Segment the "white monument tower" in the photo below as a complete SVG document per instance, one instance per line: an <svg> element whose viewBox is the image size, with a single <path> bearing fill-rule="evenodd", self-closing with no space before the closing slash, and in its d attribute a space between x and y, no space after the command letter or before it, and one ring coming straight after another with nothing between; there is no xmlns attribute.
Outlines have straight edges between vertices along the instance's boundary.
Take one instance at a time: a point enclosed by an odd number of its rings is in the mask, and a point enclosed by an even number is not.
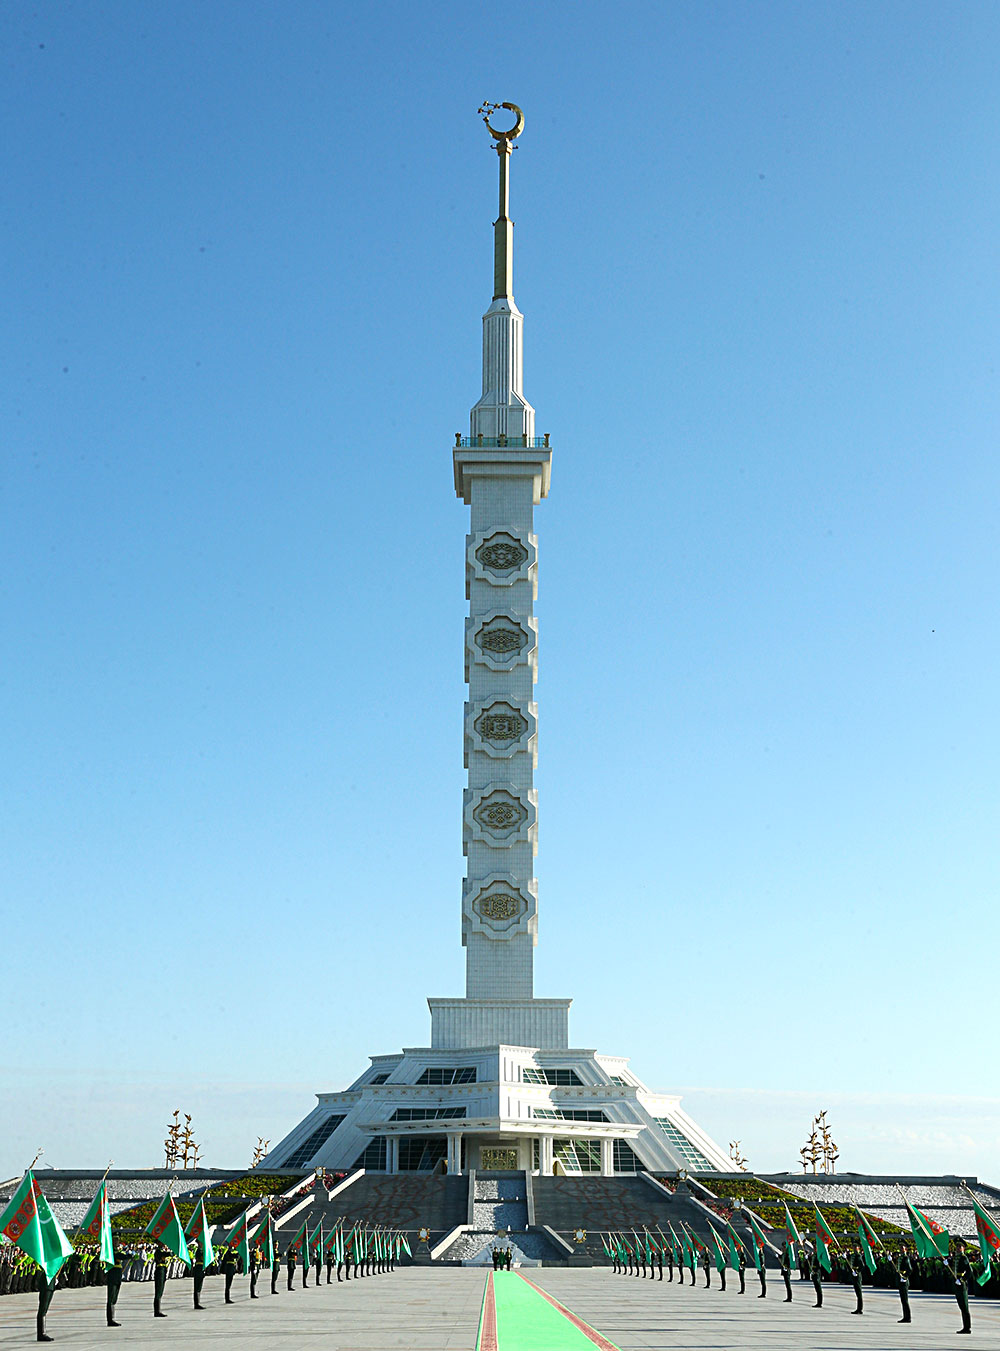
<svg viewBox="0 0 1000 1351"><path fill-rule="evenodd" d="M465 788L463 842L468 867L462 890L462 941L467 953L465 998L430 998L431 1046L371 1057L366 1071L345 1091L319 1093L317 1107L267 1155L267 1166L400 1171L503 1169L607 1175L640 1171L729 1170L732 1161L680 1108L678 1096L653 1094L629 1069L627 1059L569 1047L569 999L534 998L533 951L537 938L537 888L534 878L537 826L535 705L537 553L533 511L550 490L549 436L535 436L535 411L523 395L522 318L512 295L513 224L509 217L509 169L513 143L525 126L519 107L507 102L480 108L499 158L499 214L494 226L494 299L483 317L483 394L471 411L470 436L457 435L453 453L455 490L471 511L466 553L466 625ZM492 122L503 118L514 126L498 130Z"/></svg>

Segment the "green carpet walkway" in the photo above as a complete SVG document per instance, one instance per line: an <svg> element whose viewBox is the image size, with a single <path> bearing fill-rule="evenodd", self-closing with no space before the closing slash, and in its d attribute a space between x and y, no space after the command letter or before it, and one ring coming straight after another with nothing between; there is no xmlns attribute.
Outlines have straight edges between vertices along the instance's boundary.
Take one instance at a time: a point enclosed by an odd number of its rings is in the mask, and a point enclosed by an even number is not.
<svg viewBox="0 0 1000 1351"><path fill-rule="evenodd" d="M484 1296L477 1351L596 1351L618 1351L612 1344L532 1281L517 1272L489 1272Z"/></svg>

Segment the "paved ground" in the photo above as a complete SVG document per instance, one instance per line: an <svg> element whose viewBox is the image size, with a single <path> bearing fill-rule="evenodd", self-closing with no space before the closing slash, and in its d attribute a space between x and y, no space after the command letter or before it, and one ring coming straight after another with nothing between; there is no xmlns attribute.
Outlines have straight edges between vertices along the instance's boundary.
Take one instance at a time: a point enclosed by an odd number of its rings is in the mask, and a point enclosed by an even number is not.
<svg viewBox="0 0 1000 1351"><path fill-rule="evenodd" d="M222 1278L209 1278L205 1285L206 1313L192 1311L190 1281L169 1281L164 1302L167 1320L151 1318L151 1284L124 1285L119 1305L120 1329L105 1328L103 1290L94 1288L56 1293L47 1326L59 1345L85 1349L153 1347L181 1351L237 1347L242 1351L313 1346L321 1351L475 1351L486 1275L482 1268L408 1268L394 1274L335 1285L270 1295L262 1281L262 1299L250 1304L244 1280L236 1283L237 1302L228 1308L222 1301ZM616 1276L603 1268L532 1268L526 1275L624 1351L652 1348L674 1351L812 1351L894 1351L949 1346L960 1322L953 1298L913 1295L913 1325L898 1326L899 1304L893 1293L866 1291L865 1317L852 1317L853 1294L842 1287L827 1287L824 1309L813 1310L811 1285L793 1282L794 1303L784 1305L780 1283L763 1302L749 1282L747 1294L663 1283ZM34 1295L0 1298L0 1348L34 1345ZM972 1345L1000 1351L1000 1303L974 1301ZM529 1340L524 1351L538 1351L539 1343Z"/></svg>

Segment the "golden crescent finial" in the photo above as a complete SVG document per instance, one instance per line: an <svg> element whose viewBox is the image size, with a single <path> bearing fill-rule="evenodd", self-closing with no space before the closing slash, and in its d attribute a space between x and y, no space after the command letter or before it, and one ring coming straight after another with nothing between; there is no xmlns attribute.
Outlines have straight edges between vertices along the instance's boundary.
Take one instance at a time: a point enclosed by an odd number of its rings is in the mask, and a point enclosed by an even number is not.
<svg viewBox="0 0 1000 1351"><path fill-rule="evenodd" d="M512 141L523 132L524 124L524 115L519 106L509 102L498 103L500 104L484 102L480 110L488 129L496 141ZM490 124L490 117L500 109L507 109L515 114L516 120L514 127L508 130L497 130Z"/></svg>

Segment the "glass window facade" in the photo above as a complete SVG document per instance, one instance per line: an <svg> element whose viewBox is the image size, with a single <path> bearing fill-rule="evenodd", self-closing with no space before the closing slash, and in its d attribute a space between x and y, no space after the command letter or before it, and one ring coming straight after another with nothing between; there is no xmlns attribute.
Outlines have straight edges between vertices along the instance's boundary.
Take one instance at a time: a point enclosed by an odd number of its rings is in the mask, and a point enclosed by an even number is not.
<svg viewBox="0 0 1000 1351"><path fill-rule="evenodd" d="M553 1120L569 1120L603 1122L607 1120L605 1113L599 1109L551 1108L531 1108L531 1116L538 1119Z"/></svg>
<svg viewBox="0 0 1000 1351"><path fill-rule="evenodd" d="M399 1171L431 1171L437 1163L447 1157L447 1136L430 1136L410 1137L402 1136L399 1140Z"/></svg>
<svg viewBox="0 0 1000 1351"><path fill-rule="evenodd" d="M566 1068L549 1068L525 1067L522 1071L522 1081L528 1083L559 1086L580 1086L582 1082L574 1070Z"/></svg>
<svg viewBox="0 0 1000 1351"><path fill-rule="evenodd" d="M295 1147L280 1166L286 1168L304 1167L316 1152L330 1137L337 1128L345 1119L345 1115L335 1115L327 1117L300 1145Z"/></svg>
<svg viewBox="0 0 1000 1351"><path fill-rule="evenodd" d="M352 1170L362 1167L369 1171L386 1171L386 1139L384 1135L373 1137L366 1148L357 1158L352 1166Z"/></svg>
<svg viewBox="0 0 1000 1351"><path fill-rule="evenodd" d="M618 1074L610 1076L612 1084L623 1087L627 1087L631 1086L628 1080Z"/></svg>
<svg viewBox="0 0 1000 1351"><path fill-rule="evenodd" d="M554 1158L558 1160L567 1173L601 1173L601 1149L600 1142L596 1140L568 1139L554 1139L553 1144Z"/></svg>
<svg viewBox="0 0 1000 1351"><path fill-rule="evenodd" d="M703 1172L716 1172L717 1170L699 1150L694 1146L674 1123L665 1118L654 1118L657 1125L673 1148L681 1155L689 1166L696 1171Z"/></svg>
<svg viewBox="0 0 1000 1351"><path fill-rule="evenodd" d="M447 1085L477 1082L477 1072L475 1067L430 1067L425 1069L418 1079L416 1084L441 1085Z"/></svg>
<svg viewBox="0 0 1000 1351"><path fill-rule="evenodd" d="M400 1108L394 1111L391 1120L396 1121L418 1121L436 1119L460 1119L466 1117L467 1111L465 1106L459 1107L419 1108Z"/></svg>
<svg viewBox="0 0 1000 1351"><path fill-rule="evenodd" d="M378 1085L386 1083L390 1076L388 1072L381 1072L373 1076L370 1082L373 1085Z"/></svg>
<svg viewBox="0 0 1000 1351"><path fill-rule="evenodd" d="M635 1174L643 1170L643 1164L626 1140L616 1138L613 1142L613 1168L615 1173Z"/></svg>

